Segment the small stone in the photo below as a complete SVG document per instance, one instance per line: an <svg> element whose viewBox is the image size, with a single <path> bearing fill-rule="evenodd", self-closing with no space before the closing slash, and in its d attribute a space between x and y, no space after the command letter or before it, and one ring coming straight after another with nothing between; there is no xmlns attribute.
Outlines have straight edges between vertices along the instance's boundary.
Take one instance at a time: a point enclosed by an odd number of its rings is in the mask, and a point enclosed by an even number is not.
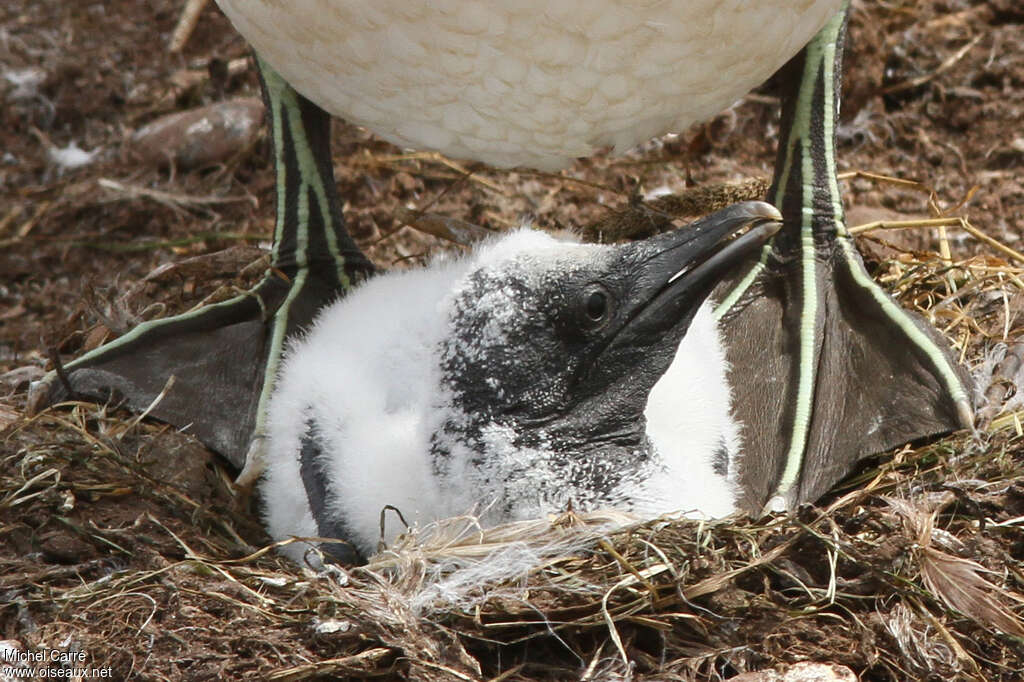
<svg viewBox="0 0 1024 682"><path fill-rule="evenodd" d="M239 98L161 117L134 132L126 144L128 155L141 163L162 166L173 164L180 168L196 168L209 166L228 160L254 143L262 125L264 112L262 101L256 98Z"/></svg>
<svg viewBox="0 0 1024 682"><path fill-rule="evenodd" d="M45 371L41 367L31 365L16 368L4 373L0 374L0 389L17 390L23 388L33 381L40 379L45 375Z"/></svg>
<svg viewBox="0 0 1024 682"><path fill-rule="evenodd" d="M315 621L314 626L314 631L319 635L342 633L346 632L351 629L350 621L329 619L331 620Z"/></svg>
<svg viewBox="0 0 1024 682"><path fill-rule="evenodd" d="M739 675L729 678L729 682L856 682L858 677L848 668L839 664L808 662L800 662L780 671L774 670L769 670L743 673Z"/></svg>

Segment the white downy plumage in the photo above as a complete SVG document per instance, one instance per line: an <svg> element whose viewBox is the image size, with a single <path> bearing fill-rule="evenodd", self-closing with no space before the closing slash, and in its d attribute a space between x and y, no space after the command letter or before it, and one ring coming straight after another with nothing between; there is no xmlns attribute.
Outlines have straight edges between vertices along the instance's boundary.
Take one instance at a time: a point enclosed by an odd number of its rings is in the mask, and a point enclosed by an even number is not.
<svg viewBox="0 0 1024 682"><path fill-rule="evenodd" d="M734 509L735 495L730 472L716 471L714 459L724 445L731 459L739 450L738 426L732 419L724 353L707 303L696 315L669 368L652 390L645 412L655 457L624 477L619 487L597 500L585 486L574 487L551 468L552 454L543 447L515 447L508 424L483 427L486 451L481 463L478 453L442 428L465 417L443 378L444 348L459 341L459 319L470 310L484 313L488 321L482 334L459 352L478 353L477 348L501 347L507 330L517 328L532 311L521 291L490 287L482 297L467 284L482 272L501 280L513 276L524 283L570 271L575 264L599 262L609 247L563 242L541 232L521 230L477 248L470 257L437 261L429 267L375 277L321 314L306 337L293 344L286 355L269 413L268 467L263 482L267 526L274 538L319 534L300 474L300 453L311 422L315 422L323 448L317 462L332 487L326 506L328 514L342 523L361 552L370 553L380 538L380 515L386 504L398 508L411 524L476 511L487 524L526 519L560 511L571 503L578 509L617 506L647 517L681 510L705 518L726 515ZM517 345L511 344L507 356L478 379L501 389L504 361L516 362ZM432 450L439 438L448 455L440 469ZM391 517L383 540L391 540L403 526ZM305 547L292 544L288 552L298 559Z"/></svg>

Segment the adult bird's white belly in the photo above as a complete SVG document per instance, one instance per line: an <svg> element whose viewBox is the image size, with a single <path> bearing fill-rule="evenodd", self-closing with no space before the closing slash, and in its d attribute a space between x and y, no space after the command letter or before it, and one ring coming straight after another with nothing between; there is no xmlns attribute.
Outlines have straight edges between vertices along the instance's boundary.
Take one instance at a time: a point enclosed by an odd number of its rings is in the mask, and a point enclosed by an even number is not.
<svg viewBox="0 0 1024 682"><path fill-rule="evenodd" d="M455 157L475 159L499 166L523 165L552 170L609 145L620 152L656 135L679 130L719 112L766 79L801 48L840 6L841 0L375 0L291 0L218 0L222 9L261 55L298 91L329 112L366 127L397 145L438 150Z"/></svg>

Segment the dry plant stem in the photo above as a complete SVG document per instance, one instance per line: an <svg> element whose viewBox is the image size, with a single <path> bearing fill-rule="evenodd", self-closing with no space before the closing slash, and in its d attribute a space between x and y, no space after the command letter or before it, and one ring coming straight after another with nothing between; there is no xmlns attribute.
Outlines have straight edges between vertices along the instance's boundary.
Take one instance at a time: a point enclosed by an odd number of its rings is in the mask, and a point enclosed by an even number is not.
<svg viewBox="0 0 1024 682"><path fill-rule="evenodd" d="M362 670L394 652L387 648L373 648L355 655L340 658L328 659L304 665L296 666L271 673L267 679L287 681L317 678L331 674L343 674Z"/></svg>
<svg viewBox="0 0 1024 682"><path fill-rule="evenodd" d="M872 172L859 170L837 173L838 180L846 180L855 178L859 178L896 186L921 192L930 195L935 194L930 188L920 182Z"/></svg>
<svg viewBox="0 0 1024 682"><path fill-rule="evenodd" d="M470 180L498 194L504 194L504 189L498 185L466 168L463 164L448 158L438 152L413 152L406 154L396 155L368 156L376 164L387 165L410 161L426 161L439 164L457 172L460 176L468 176Z"/></svg>
<svg viewBox="0 0 1024 682"><path fill-rule="evenodd" d="M188 0L182 12L178 22L172 34L168 49L169 53L177 53L184 47L195 28L202 12L209 0Z"/></svg>
<svg viewBox="0 0 1024 682"><path fill-rule="evenodd" d="M977 35L969 42L941 63L939 67L928 73L906 81L889 86L881 90L881 94L892 94L916 88L934 79L950 69L954 66L976 45L986 36L983 35Z"/></svg>
<svg viewBox="0 0 1024 682"><path fill-rule="evenodd" d="M400 222L408 225L424 233L441 238L461 246L470 246L493 233L477 225L455 218L449 217L434 213L421 212L398 206L394 212L395 218Z"/></svg>
<svg viewBox="0 0 1024 682"><path fill-rule="evenodd" d="M900 221L876 221L853 227L848 231L855 236L879 229L911 229L952 226L958 226L966 232L1020 263L1024 263L1024 255L999 241L991 237L972 225L965 217L948 217L940 218ZM943 260L949 261L947 244L946 248L947 254L943 256Z"/></svg>
<svg viewBox="0 0 1024 682"><path fill-rule="evenodd" d="M139 424L164 398L173 387L175 382L175 376L171 374L168 378L162 390L145 410L137 415L128 425L126 429L118 436L119 440L126 433Z"/></svg>
<svg viewBox="0 0 1024 682"><path fill-rule="evenodd" d="M1018 436L1024 436L1024 411L1017 411L1001 415L992 420L988 430L995 431L1012 428Z"/></svg>
<svg viewBox="0 0 1024 682"><path fill-rule="evenodd" d="M199 196L180 193L171 193L139 186L130 185L108 178L100 178L96 183L101 187L115 193L114 200L130 200L140 198L147 198L169 207L176 208L245 202L251 203L254 207L258 207L258 200L252 196L229 196L225 197L209 196Z"/></svg>
<svg viewBox="0 0 1024 682"><path fill-rule="evenodd" d="M889 221L883 220L870 222L855 226L849 228L850 234L855 236L880 229L904 229L925 228L956 225L960 225L963 219L956 217L949 217L947 218L939 218L912 220Z"/></svg>
<svg viewBox="0 0 1024 682"><path fill-rule="evenodd" d="M635 201L625 208L613 212L585 229L585 233L610 242L646 237L672 228L672 221L677 218L701 216L721 209L737 202L763 198L767 191L769 183L765 178L753 178L739 183L710 184L692 188L676 193L657 197L648 201Z"/></svg>
<svg viewBox="0 0 1024 682"><path fill-rule="evenodd" d="M0 239L0 248L5 248L14 245L28 237L33 228L39 223L53 205L53 201L45 200L38 203L32 214L15 232L15 236L5 239ZM13 211L4 217L5 224L4 229L0 229L0 235L4 232L6 228L13 220L15 216Z"/></svg>
<svg viewBox="0 0 1024 682"><path fill-rule="evenodd" d="M962 200L950 209L940 210L937 204L935 191L923 183L862 171L854 171L840 174L838 179L860 178L900 187L927 194L929 198L929 205L936 217L919 221L878 221L851 228L850 233L855 235L881 228L895 228L900 229L926 227L939 227L942 246L942 258L950 263L951 259L948 241L945 237L944 228L948 226L957 226L977 239L989 245L1018 262L1024 263L1024 255L990 236L974 226L964 217L942 215L959 209L966 204L977 191L977 187L971 188Z"/></svg>

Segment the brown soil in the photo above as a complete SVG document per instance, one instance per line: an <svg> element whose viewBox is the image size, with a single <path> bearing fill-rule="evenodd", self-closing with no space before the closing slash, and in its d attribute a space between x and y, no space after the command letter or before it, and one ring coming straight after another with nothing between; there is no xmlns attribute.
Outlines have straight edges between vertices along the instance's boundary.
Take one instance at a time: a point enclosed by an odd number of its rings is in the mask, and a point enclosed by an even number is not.
<svg viewBox="0 0 1024 682"><path fill-rule="evenodd" d="M258 92L254 68L231 74L224 64L247 55L247 46L211 4L181 55L165 48L183 5L179 0L84 2L8 0L0 5L0 636L26 649L84 650L91 666L111 666L114 678L155 680L382 675L442 679L577 677L594 659L596 675L632 675L638 679L710 679L805 659L843 662L864 679L1017 679L1024 664L1024 639L1008 636L1013 617L943 602L925 575L947 555L996 571L985 577L1005 594L1024 591L1024 455L1013 431L999 431L979 446L963 436L899 454L895 463L868 470L827 513L810 509L780 522L739 521L700 541L702 530L683 523L661 538L667 559L690 567L680 575L652 577L639 609L624 592L611 601L623 646L637 665L631 673L622 665L600 608L550 590L520 604L486 601L476 614L453 612L423 622L371 620L365 615L374 575L352 573L352 592L267 554L237 562L267 543L255 514L231 493L226 463L172 430L89 404L62 405L31 421L22 414L27 380L50 365L53 352L66 360L147 318L183 311L207 297L248 285L272 229L274 179L263 139L213 166L189 170L141 162L123 151L130 132L163 115ZM957 214L1008 247L1024 250L1024 11L1017 0L854 3L839 151L840 168L914 180L927 190L859 176L845 182L851 223ZM617 159L591 158L558 175L464 167L433 155L406 154L341 121L334 128L335 169L351 232L378 264L410 263L447 244L401 223L395 212L409 206L503 230L527 220L543 228L582 228L627 205L637 192L770 176L779 109L770 85L715 120ZM944 283L938 249L999 271L977 276L958 317L946 307L936 315L970 362L1017 324L1018 301L992 282L1015 281L1023 262L952 227L945 237L933 230L872 232L858 240L875 272L907 305L933 306ZM568 567L610 587L644 561L633 534L611 538L620 562L600 548ZM93 163L70 171L55 163L50 152L73 145L98 153ZM919 527L931 513L951 541L930 547ZM914 498L923 517L887 503L881 493ZM984 593L1020 614L1021 606L981 587L970 599L985 604ZM706 594L679 591L736 570ZM313 624L347 621L351 629L331 634ZM569 623L549 637L550 620ZM838 594L821 601L831 581Z"/></svg>

